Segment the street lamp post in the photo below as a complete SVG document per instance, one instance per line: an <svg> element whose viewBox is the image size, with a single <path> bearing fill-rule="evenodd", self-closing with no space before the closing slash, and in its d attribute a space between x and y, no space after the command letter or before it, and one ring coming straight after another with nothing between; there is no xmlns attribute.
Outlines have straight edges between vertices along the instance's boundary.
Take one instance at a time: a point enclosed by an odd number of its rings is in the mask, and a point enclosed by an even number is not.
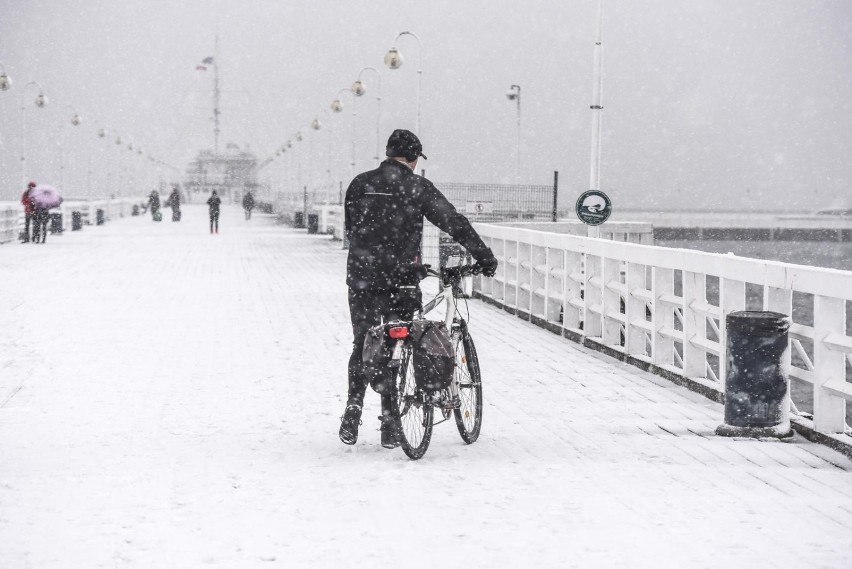
<svg viewBox="0 0 852 569"><path fill-rule="evenodd" d="M303 185L302 180L302 154L303 153L299 152L297 163L297 183L299 188L302 188ZM294 136L297 143L303 141L303 135L301 131L297 131Z"/></svg>
<svg viewBox="0 0 852 569"><path fill-rule="evenodd" d="M417 41L419 49L418 66L417 75L418 73L417 96L417 116L415 126L415 130L416 134L420 135L421 111L420 97L421 95L422 71L422 43L417 35L412 32L406 31L402 31L394 39L392 46L385 56L384 59L386 66L393 70L401 67L404 61L402 54L396 47L398 41L401 36L408 35L414 37Z"/></svg>
<svg viewBox="0 0 852 569"><path fill-rule="evenodd" d="M60 125L60 137L59 141L60 157L60 182L59 187L63 190L65 189L64 182L64 136L65 124L63 121ZM65 104L66 109L70 108L73 111L69 122L74 126L79 126L82 122L82 118L70 104Z"/></svg>
<svg viewBox="0 0 852 569"><path fill-rule="evenodd" d="M599 0L598 10L596 39L594 51L593 84L593 102L591 108L593 112L590 175L590 190L599 190L600 180L601 138L602 90L602 34L603 0Z"/></svg>
<svg viewBox="0 0 852 569"><path fill-rule="evenodd" d="M521 86L513 84L510 88L506 95L510 101L515 100L517 104L517 143L516 184L520 184L521 147Z"/></svg>
<svg viewBox="0 0 852 569"><path fill-rule="evenodd" d="M35 81L31 81L22 87L21 98L21 187L26 187L27 180L26 179L26 112L25 95L27 87L34 85L38 87L39 93L34 102L35 106L42 109L48 103L47 98L43 93L43 89L40 84Z"/></svg>
<svg viewBox="0 0 852 569"><path fill-rule="evenodd" d="M365 70L369 70L373 71L378 79L377 104L376 140L376 153L375 157L377 166L380 161L380 148L381 140L380 135L381 113L381 76L377 69L369 66L360 69L357 80L352 85L351 90L353 94L360 97L367 91L367 85L362 81L361 76Z"/></svg>
<svg viewBox="0 0 852 569"><path fill-rule="evenodd" d="M328 188L332 187L332 180L331 176L332 170L332 140L333 124L330 120L331 116L324 106L319 109L326 120L325 124L328 128L326 129L328 133L326 137L327 141L327 147L325 153L326 161L324 166L327 177ZM319 119L318 114L313 120L310 125L313 130L318 131L324 128L324 124ZM320 175L320 180L322 180L322 175ZM321 167L318 163L318 169ZM321 182L321 184L325 184L325 182Z"/></svg>
<svg viewBox="0 0 852 569"><path fill-rule="evenodd" d="M115 134L115 144L120 147L122 143L121 135L111 128L100 128L97 135L101 138L105 138L109 134ZM112 191L111 180L111 171L112 161L109 155L109 150L107 150L107 167L106 171L107 189L108 193ZM120 171L116 177L120 182ZM119 195L121 195L120 184L119 185ZM120 169L120 163L119 165L119 171ZM119 158L120 160L120 153Z"/></svg>
<svg viewBox="0 0 852 569"><path fill-rule="evenodd" d="M354 93L349 89L340 89L337 94L337 96L331 104L332 111L336 113L342 112L344 107L340 99L340 93L349 92L353 99L352 124L351 156L350 167L350 179L354 177L355 157L355 141L356 121L355 100Z"/></svg>

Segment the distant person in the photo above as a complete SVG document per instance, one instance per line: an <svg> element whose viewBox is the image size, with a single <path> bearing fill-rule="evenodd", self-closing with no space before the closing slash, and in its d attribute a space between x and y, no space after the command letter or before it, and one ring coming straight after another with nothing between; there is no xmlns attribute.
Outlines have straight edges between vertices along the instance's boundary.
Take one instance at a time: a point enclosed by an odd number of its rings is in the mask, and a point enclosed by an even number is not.
<svg viewBox="0 0 852 569"><path fill-rule="evenodd" d="M36 186L36 182L30 181L26 189L21 196L21 202L24 208L25 216L25 222L24 235L21 241L25 243L30 241L30 227L32 222L34 211L34 205L29 196L31 190Z"/></svg>
<svg viewBox="0 0 852 569"><path fill-rule="evenodd" d="M33 224L32 235L32 242L37 244L40 243L45 243L47 231L47 226L49 218L49 209L37 203L33 202L33 209L32 220Z"/></svg>
<svg viewBox="0 0 852 569"><path fill-rule="evenodd" d="M168 197L165 203L166 207L171 207L172 211L172 222L179 222L181 218L181 212L180 205L181 199L177 184L175 185L172 191Z"/></svg>
<svg viewBox="0 0 852 569"><path fill-rule="evenodd" d="M245 211L245 219L250 221L252 211L255 206L255 201L254 197L250 191L243 196L242 205Z"/></svg>
<svg viewBox="0 0 852 569"><path fill-rule="evenodd" d="M151 212L152 220L157 221L161 221L162 217L160 211L160 202L159 191L154 190L149 194L148 201L148 205Z"/></svg>
<svg viewBox="0 0 852 569"><path fill-rule="evenodd" d="M211 234L215 233L218 234L218 224L221 200L217 194L216 190L213 190L210 197L207 201L209 207L210 229Z"/></svg>

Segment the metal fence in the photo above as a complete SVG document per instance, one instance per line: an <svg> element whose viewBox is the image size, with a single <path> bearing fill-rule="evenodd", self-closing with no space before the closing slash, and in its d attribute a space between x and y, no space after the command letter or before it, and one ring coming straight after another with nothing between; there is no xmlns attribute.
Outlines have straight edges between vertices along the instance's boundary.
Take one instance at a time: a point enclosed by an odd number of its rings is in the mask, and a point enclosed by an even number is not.
<svg viewBox="0 0 852 569"><path fill-rule="evenodd" d="M540 185L469 184L453 183L436 183L438 188L458 210L472 221L486 222L511 220L552 221L555 201L556 186Z"/></svg>
<svg viewBox="0 0 852 569"><path fill-rule="evenodd" d="M456 208L460 212L473 222L540 221L554 221L557 185L536 185L476 184L450 183L435 183L438 188ZM458 249L452 245L452 239L430 223L425 222L422 248L423 262L436 265L443 263L447 255Z"/></svg>

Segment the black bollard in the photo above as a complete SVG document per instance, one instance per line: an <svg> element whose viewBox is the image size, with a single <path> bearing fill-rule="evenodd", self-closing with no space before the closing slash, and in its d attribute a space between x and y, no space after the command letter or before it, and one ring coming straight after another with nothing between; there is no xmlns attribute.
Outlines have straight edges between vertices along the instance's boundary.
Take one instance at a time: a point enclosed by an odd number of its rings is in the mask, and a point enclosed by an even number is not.
<svg viewBox="0 0 852 569"><path fill-rule="evenodd" d="M82 229L82 213L78 211L72 211L72 231L77 231Z"/></svg>
<svg viewBox="0 0 852 569"><path fill-rule="evenodd" d="M50 228L49 230L51 234L62 233L63 229L63 220L62 213L51 213L49 217L50 221Z"/></svg>
<svg viewBox="0 0 852 569"><path fill-rule="evenodd" d="M781 313L765 311L737 311L729 314L726 319L727 338L726 347L727 372L726 376L724 424L715 429L718 435L752 437L787 437L793 435L790 424L788 396L789 381L785 355L789 348L788 333L790 322L789 317Z"/></svg>

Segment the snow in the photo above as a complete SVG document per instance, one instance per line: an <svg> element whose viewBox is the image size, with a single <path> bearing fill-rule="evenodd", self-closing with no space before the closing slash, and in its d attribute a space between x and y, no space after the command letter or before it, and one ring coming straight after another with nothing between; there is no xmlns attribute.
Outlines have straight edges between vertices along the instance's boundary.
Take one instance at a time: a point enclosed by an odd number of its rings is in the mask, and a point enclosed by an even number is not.
<svg viewBox="0 0 852 569"><path fill-rule="evenodd" d="M473 446L463 444L452 422L438 425L429 451L420 462L379 446L377 396L369 391L358 445L348 448L336 438L346 392L346 367L351 341L344 280L345 252L327 237L281 226L260 215L246 223L238 207L224 207L219 235L208 234L205 207L186 205L180 224L134 216L48 239L45 245L11 243L0 247L0 498L0 565L3 569L154 567L495 567L708 568L745 566L831 568L852 566L852 460L797 436L788 441L733 439L713 435L723 416L722 406L638 369L622 365L478 301L469 302L471 328L483 363L485 408L482 436Z"/></svg>

